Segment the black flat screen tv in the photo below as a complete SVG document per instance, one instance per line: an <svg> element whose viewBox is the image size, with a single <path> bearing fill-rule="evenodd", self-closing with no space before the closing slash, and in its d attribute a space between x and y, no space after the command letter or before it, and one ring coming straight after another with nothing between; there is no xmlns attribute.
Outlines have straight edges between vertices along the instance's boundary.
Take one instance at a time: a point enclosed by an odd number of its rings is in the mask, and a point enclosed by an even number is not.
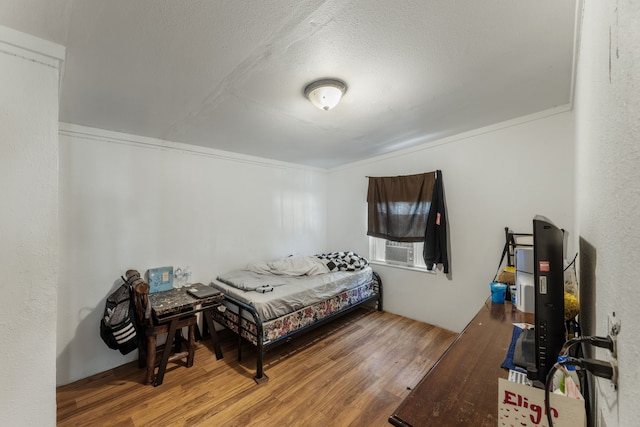
<svg viewBox="0 0 640 427"><path fill-rule="evenodd" d="M530 368L527 373L529 379L533 381L535 385L541 387L546 384L546 378L549 371L557 360L558 355L565 341L564 308L564 231L553 224L550 220L543 216L537 215L533 221L534 270L535 330L535 368Z"/></svg>

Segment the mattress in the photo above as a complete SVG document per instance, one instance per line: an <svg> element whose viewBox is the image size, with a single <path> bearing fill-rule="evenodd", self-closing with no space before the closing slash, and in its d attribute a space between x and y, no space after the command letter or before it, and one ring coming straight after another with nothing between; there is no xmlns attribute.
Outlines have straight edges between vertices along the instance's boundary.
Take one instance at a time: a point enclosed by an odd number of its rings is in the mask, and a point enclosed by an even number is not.
<svg viewBox="0 0 640 427"><path fill-rule="evenodd" d="M264 346L288 337L298 331L372 298L377 294L377 286L372 281L363 285L349 289L334 296L280 317L262 323L262 342ZM258 332L256 324L246 309L241 319L238 314L238 306L227 301L222 302L229 308L226 310L213 312L216 321L230 329L253 344L258 346Z"/></svg>
<svg viewBox="0 0 640 427"><path fill-rule="evenodd" d="M217 279L212 281L211 285L222 291L223 293L254 307L263 322L283 316L350 290L358 288L369 283L373 280L373 269L368 266L363 269L351 272L340 271L310 276L278 277L278 285L272 287L272 291L262 293L255 290L244 290L238 289ZM267 280L272 282L272 277L267 277Z"/></svg>

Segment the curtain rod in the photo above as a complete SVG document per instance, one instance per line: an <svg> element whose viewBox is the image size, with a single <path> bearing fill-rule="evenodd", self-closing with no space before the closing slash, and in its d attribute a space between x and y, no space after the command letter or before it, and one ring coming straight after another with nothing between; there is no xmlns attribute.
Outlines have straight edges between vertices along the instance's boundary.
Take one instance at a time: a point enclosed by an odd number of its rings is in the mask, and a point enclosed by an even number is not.
<svg viewBox="0 0 640 427"><path fill-rule="evenodd" d="M431 173L435 174L435 179L437 179L437 170L435 171L425 172L421 174L427 174ZM377 177L367 176L369 175L365 176L365 178L375 178ZM418 174L411 174L414 175L420 175ZM398 175L401 176L403 175Z"/></svg>

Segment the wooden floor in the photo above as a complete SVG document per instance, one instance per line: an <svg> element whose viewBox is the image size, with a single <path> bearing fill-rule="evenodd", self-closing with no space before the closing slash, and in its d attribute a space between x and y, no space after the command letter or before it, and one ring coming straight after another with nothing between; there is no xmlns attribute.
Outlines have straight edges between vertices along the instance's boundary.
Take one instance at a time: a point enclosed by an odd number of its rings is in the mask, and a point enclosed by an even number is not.
<svg viewBox="0 0 640 427"><path fill-rule="evenodd" d="M321 426L388 426L387 419L454 339L456 334L433 326L391 314L359 309L310 333L269 351L265 357L265 371L271 380L258 386L252 378L255 372L255 353L250 346L243 347L243 362L238 362L234 338L224 330L221 336L224 358L218 361L213 354L210 339L198 344L194 366L188 369L179 364L169 365L163 384L157 387L143 385L144 369L138 369L136 362L57 388L58 426Z"/></svg>

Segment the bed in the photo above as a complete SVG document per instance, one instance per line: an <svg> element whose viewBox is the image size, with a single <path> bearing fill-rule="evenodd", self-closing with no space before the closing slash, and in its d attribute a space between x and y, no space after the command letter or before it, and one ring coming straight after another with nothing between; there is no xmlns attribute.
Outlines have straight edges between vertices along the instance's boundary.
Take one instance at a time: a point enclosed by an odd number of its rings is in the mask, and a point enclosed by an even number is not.
<svg viewBox="0 0 640 427"><path fill-rule="evenodd" d="M214 314L214 319L220 324L238 335L238 360L242 359L242 343L247 342L256 347L257 356L255 380L259 383L268 380L263 368L264 355L270 348L289 341L294 337L365 304L382 311L382 281L365 259L352 252L334 252L328 254L288 257L268 262L250 264L245 269L231 271L219 276L210 284L224 293L223 305Z"/></svg>

